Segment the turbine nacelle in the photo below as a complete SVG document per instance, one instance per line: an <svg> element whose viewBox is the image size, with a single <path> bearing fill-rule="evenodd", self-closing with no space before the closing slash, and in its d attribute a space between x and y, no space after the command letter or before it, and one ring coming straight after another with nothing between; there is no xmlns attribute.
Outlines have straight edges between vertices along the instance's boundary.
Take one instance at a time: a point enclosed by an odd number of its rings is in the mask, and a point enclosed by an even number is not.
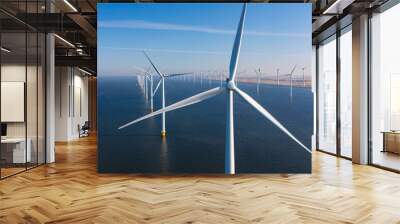
<svg viewBox="0 0 400 224"><path fill-rule="evenodd" d="M236 89L236 85L234 81L233 80L229 80L228 78L227 82L226 87L228 90L235 90Z"/></svg>

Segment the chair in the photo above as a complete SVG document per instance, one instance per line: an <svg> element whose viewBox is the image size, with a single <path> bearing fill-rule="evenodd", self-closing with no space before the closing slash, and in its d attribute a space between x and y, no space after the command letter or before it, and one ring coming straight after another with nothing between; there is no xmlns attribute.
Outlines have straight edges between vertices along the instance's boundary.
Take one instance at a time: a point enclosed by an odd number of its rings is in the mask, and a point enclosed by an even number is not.
<svg viewBox="0 0 400 224"><path fill-rule="evenodd" d="M84 137L90 136L89 135L89 130L90 128L89 121L85 121L85 122L81 127L78 123L78 126L79 138Z"/></svg>

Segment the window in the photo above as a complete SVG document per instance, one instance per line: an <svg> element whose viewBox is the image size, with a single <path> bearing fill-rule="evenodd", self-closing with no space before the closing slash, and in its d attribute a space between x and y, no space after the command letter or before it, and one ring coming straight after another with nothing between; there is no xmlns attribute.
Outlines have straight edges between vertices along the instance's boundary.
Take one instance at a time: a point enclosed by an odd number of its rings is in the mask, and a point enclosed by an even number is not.
<svg viewBox="0 0 400 224"><path fill-rule="evenodd" d="M318 149L332 153L336 153L336 36L333 36L318 46L318 54L318 116Z"/></svg>
<svg viewBox="0 0 400 224"><path fill-rule="evenodd" d="M400 82L400 65L399 61L400 43L400 34L398 31L398 21L400 21L400 5L397 5L379 14L375 14L371 20L371 36L372 43L371 56L372 60L371 83L371 109L370 113L371 125L371 138L372 142L371 155L371 159L373 164L393 169L400 170Z"/></svg>
<svg viewBox="0 0 400 224"><path fill-rule="evenodd" d="M0 23L0 45L1 49L0 66L0 84L1 95L0 99L1 123L0 166L0 178L4 178L11 175L18 173L45 163L45 71L44 67L45 63L45 35L21 22L17 21L8 15L0 13L1 19L9 21ZM44 1L35 1L33 2L19 2L17 11L22 15L27 12L30 13L37 13L42 12L40 6L44 4ZM10 2L1 2L0 7L12 3Z"/></svg>
<svg viewBox="0 0 400 224"><path fill-rule="evenodd" d="M352 33L351 26L349 26L341 31L340 42L340 145L340 154L345 157L352 158Z"/></svg>

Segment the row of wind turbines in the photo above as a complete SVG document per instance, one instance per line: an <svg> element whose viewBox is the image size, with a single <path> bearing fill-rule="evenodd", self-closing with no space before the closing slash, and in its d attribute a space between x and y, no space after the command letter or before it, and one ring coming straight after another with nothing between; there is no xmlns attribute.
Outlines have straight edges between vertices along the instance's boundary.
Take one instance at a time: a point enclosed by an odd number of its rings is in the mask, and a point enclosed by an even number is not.
<svg viewBox="0 0 400 224"><path fill-rule="evenodd" d="M144 55L151 65L151 66L156 72L160 79L159 78L158 84L157 84L155 89L152 88L154 87L153 82L154 82L153 73L150 72L150 67L146 70L143 69L139 67L135 66L134 67L144 79L144 90L146 101L149 97L148 92L150 92L150 109L152 113L154 109L154 97L161 84L162 106L162 108L165 108L165 79L167 78L184 75L191 73L182 73L164 74L156 67L148 55L144 50L143 53ZM162 127L161 136L165 137L166 135L165 120L165 113L162 113ZM148 85L150 85L150 87L148 90ZM121 126L120 129L122 129Z"/></svg>
<svg viewBox="0 0 400 224"><path fill-rule="evenodd" d="M226 127L225 150L225 174L235 174L235 158L234 125L233 109L234 103L234 95L237 95L249 104L256 110L299 145L307 152L311 154L311 150L301 142L289 131L267 110L245 92L238 88L236 81L238 74L237 67L239 59L242 39L247 6L244 2L232 50L229 68L229 75L227 79L223 81L221 80L221 86L213 88L167 106L165 106L165 87L164 83L166 78L184 74L179 74L165 75L160 72L146 53L144 53L151 66L156 72L160 76L160 80L155 90L153 90L153 80L150 75L150 92L151 102L153 102L153 97L161 82L162 90L162 108L156 111L150 113L144 116L124 124L117 129L122 130L132 125L147 119L162 114L162 125L161 136L166 137L165 122L165 113L189 106L206 100L214 97L223 93L226 93ZM144 72L148 74L145 70Z"/></svg>
<svg viewBox="0 0 400 224"><path fill-rule="evenodd" d="M280 74L281 69L277 68L276 70L276 74L269 74L262 71L261 68L254 69L254 74L249 73L245 70L238 72L236 81L239 82L240 80L240 76L244 78L257 78L257 84L261 84L262 80L271 81L268 83L279 85L284 84L281 82L288 82L291 87L295 86L294 82L296 82L298 86L307 87L309 81L305 75L305 71L306 67L301 67L302 73L301 75L296 75L295 72L298 67L295 64L290 73L286 73ZM226 78L228 73L224 70L206 70L208 71L197 72L193 72L189 75L180 77L181 80L186 81L190 81L194 83L199 82L201 85L207 81L210 83L212 80L219 81L221 85Z"/></svg>

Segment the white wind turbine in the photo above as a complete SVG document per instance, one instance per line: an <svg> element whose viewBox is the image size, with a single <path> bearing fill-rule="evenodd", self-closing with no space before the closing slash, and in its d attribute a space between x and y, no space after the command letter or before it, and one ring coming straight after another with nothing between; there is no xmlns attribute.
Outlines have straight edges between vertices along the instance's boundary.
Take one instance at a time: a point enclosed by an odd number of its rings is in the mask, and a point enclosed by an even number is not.
<svg viewBox="0 0 400 224"><path fill-rule="evenodd" d="M293 92L293 73L295 70L297 65L295 65L292 70L290 74L290 97L292 100Z"/></svg>
<svg viewBox="0 0 400 224"><path fill-rule="evenodd" d="M144 78L144 85L145 99L148 100L148 85L147 83L150 78L151 86L151 91L153 91L152 88L152 75L153 74L149 73L150 67L146 70L138 66L133 66L133 68L139 72L139 74L143 76ZM154 103L151 103L151 109L153 104ZM151 100L152 102L152 99Z"/></svg>
<svg viewBox="0 0 400 224"><path fill-rule="evenodd" d="M227 92L227 103L226 126L225 160L225 172L228 174L235 174L234 138L234 129L233 106L233 93L237 94L281 130L308 152L311 153L311 150L306 147L283 126L276 118L260 105L260 104L247 94L238 88L235 83L235 79L240 51L244 22L246 11L246 3L245 3L242 10L241 16L233 46L229 70L229 77L223 87L218 87L208 90L172 104L164 108L125 124L118 128L122 129L136 123L154 116L195 104L216 96L224 92Z"/></svg>
<svg viewBox="0 0 400 224"><path fill-rule="evenodd" d="M153 93L153 90L151 94L151 98L152 100L157 91L161 83L162 89L162 109L166 108L165 107L165 78L183 75L190 74L192 73L185 73L167 74L163 74L159 71L150 58L146 53L146 52L143 51L143 53L153 68L160 77L160 80L157 85ZM164 137L166 136L165 121L165 112L163 112L162 115L162 125L161 136Z"/></svg>
<svg viewBox="0 0 400 224"><path fill-rule="evenodd" d="M293 68L289 74L284 74L284 76L289 76L289 80L290 84L289 82L290 88L290 97L292 100L293 91L292 93L293 85L293 73L295 70L297 66L296 63Z"/></svg>
<svg viewBox="0 0 400 224"><path fill-rule="evenodd" d="M146 101L147 103L146 94L145 79L146 77L145 76L137 75L136 78L137 76L137 81L141 90L142 90L144 96L145 96Z"/></svg>
<svg viewBox="0 0 400 224"><path fill-rule="evenodd" d="M279 68L277 68L276 73L276 82L278 86L279 84Z"/></svg>
<svg viewBox="0 0 400 224"><path fill-rule="evenodd" d="M261 70L259 67L258 71L256 68L255 72L257 76L257 94L259 94L259 88L260 82Z"/></svg>
<svg viewBox="0 0 400 224"><path fill-rule="evenodd" d="M222 72L224 71L220 72L219 77L220 75L220 87L222 87L224 76L224 72Z"/></svg>

